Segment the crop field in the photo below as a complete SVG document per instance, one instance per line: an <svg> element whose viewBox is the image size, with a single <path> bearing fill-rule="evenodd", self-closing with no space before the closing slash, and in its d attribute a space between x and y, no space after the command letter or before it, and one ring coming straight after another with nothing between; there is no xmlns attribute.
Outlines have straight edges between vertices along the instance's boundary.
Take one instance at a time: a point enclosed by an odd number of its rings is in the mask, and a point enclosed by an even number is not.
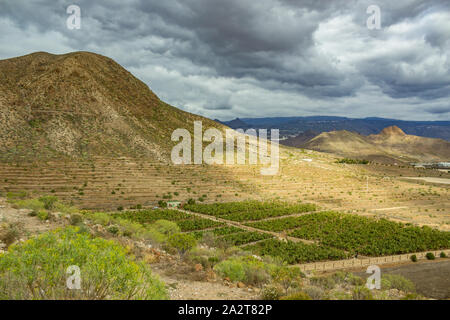
<svg viewBox="0 0 450 320"><path fill-rule="evenodd" d="M113 217L121 218L135 222L143 224L150 224L155 222L158 220L166 220L175 222L180 228L183 232L200 230L222 226L225 224L207 219L198 218L180 211L174 210L163 210L159 209L157 210L152 210L130 211L122 213L115 213Z"/></svg>
<svg viewBox="0 0 450 320"><path fill-rule="evenodd" d="M349 255L345 251L331 247L313 244L305 244L301 242L290 242L292 241L285 242L273 239L268 239L270 240L260 242L253 245L246 246L247 249L259 255L264 256L266 255L279 258L289 264L313 262L331 260L335 260L346 259Z"/></svg>
<svg viewBox="0 0 450 320"><path fill-rule="evenodd" d="M186 205L185 209L224 219L234 223L243 222L242 226L246 226L261 230L278 233L282 239L286 236L299 239L300 241L282 241L274 238L270 235L257 236L258 232L240 232L234 227L227 227L211 231L214 235L218 235L236 245L245 245L245 248L257 254L278 257L290 264L352 258L356 253L372 257L445 249L450 248L450 233L430 228L426 226L420 227L392 221L330 211L324 212L311 212L316 207L305 204L295 204L291 205L280 202L267 202L246 201L240 202ZM315 243L304 243L300 240L315 241ZM298 216L291 216L298 213L305 213Z"/></svg>
<svg viewBox="0 0 450 320"><path fill-rule="evenodd" d="M308 212L316 210L316 206L312 204L304 204L300 203L296 204L274 201L269 202L247 201L242 202L219 203L207 204L196 204L186 205L185 209L195 212L206 214L228 220L240 222L247 221L255 221L264 219Z"/></svg>
<svg viewBox="0 0 450 320"><path fill-rule="evenodd" d="M433 250L446 249L450 248L450 233L436 230L426 226L420 227L394 222L384 219L376 219L332 212L321 212L299 217L295 220L298 227L288 235L303 239L318 240L322 244L370 256L379 256ZM272 221L273 224L277 224L277 221Z"/></svg>
<svg viewBox="0 0 450 320"><path fill-rule="evenodd" d="M426 227L420 227L382 219L371 218L331 211L313 212L317 208L313 205L298 203L245 201L239 202L185 205L184 209L207 215L202 217L177 210L151 210L129 211L112 215L143 224L150 224L162 219L176 222L182 232L187 232L200 240L207 234L212 234L216 241L236 246L243 246L247 250L262 256L268 255L279 258L290 264L344 259L352 257L356 254L373 257L445 249L450 248L450 233ZM230 223L214 221L218 217L230 221ZM284 241L287 235L291 241ZM302 240L308 240L314 243L306 243ZM254 230L244 230L249 226ZM276 239L277 232L280 239ZM275 234L264 233L268 231Z"/></svg>

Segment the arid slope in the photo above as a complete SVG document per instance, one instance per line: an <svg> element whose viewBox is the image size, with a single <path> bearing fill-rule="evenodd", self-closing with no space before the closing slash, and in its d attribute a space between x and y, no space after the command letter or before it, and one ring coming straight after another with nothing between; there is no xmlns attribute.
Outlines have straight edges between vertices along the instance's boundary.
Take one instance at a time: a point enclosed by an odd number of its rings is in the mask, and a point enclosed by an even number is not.
<svg viewBox="0 0 450 320"><path fill-rule="evenodd" d="M80 52L58 55L39 52L24 56L0 61L0 149L1 159L59 158L66 156L73 158L99 156L118 156L143 157L163 162L170 159L171 134L175 128L193 129L193 121L200 120L208 127L223 127L215 122L180 110L163 102L143 83L111 59L94 53Z"/></svg>

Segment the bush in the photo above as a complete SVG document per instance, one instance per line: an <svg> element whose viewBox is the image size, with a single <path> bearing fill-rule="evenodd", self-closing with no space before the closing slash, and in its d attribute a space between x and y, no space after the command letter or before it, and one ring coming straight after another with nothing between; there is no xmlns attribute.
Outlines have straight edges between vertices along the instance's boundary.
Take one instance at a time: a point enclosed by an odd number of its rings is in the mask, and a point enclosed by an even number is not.
<svg viewBox="0 0 450 320"><path fill-rule="evenodd" d="M1 223L0 226L0 241L6 244L7 247L16 241L19 237L19 224L17 223Z"/></svg>
<svg viewBox="0 0 450 320"><path fill-rule="evenodd" d="M296 288L300 287L302 282L301 278L305 276L304 275L301 270L297 267L287 267L283 266L283 267L278 268L273 272L272 276L274 281L280 284L284 289L285 289L286 295L289 288L292 287Z"/></svg>
<svg viewBox="0 0 450 320"><path fill-rule="evenodd" d="M119 233L119 229L118 226L114 225L110 225L112 226L107 227L107 231L114 235L117 235Z"/></svg>
<svg viewBox="0 0 450 320"><path fill-rule="evenodd" d="M174 222L173 222L166 220L157 220L152 226L155 230L159 232L168 237L172 235L180 232L180 229L178 225Z"/></svg>
<svg viewBox="0 0 450 320"><path fill-rule="evenodd" d="M244 265L242 262L237 259L231 259L223 261L215 266L214 269L218 274L225 278L229 278L231 281L236 282L241 281L239 282L244 282L245 280L245 274L246 276Z"/></svg>
<svg viewBox="0 0 450 320"><path fill-rule="evenodd" d="M333 289L336 285L336 283L333 277L331 276L329 277L317 277L311 278L311 283L317 286L321 287L325 289Z"/></svg>
<svg viewBox="0 0 450 320"><path fill-rule="evenodd" d="M152 275L150 270L143 264L134 261L126 255L126 250L116 243L99 238L93 238L88 234L79 232L79 228L70 227L63 230L58 230L42 234L19 245L13 245L6 254L3 254L0 260L0 299L128 299L167 299L167 294L163 283ZM72 265L79 266L81 273L81 290L68 290L66 284L68 275L67 268Z"/></svg>
<svg viewBox="0 0 450 320"><path fill-rule="evenodd" d="M415 286L413 282L400 275L390 274L384 274L382 277L382 282L381 282L383 291L384 290L391 289L396 289L407 293L411 293L415 292Z"/></svg>
<svg viewBox="0 0 450 320"><path fill-rule="evenodd" d="M358 286L354 288L352 292L352 296L353 300L374 300L373 296L370 290L367 288L363 286Z"/></svg>
<svg viewBox="0 0 450 320"><path fill-rule="evenodd" d="M10 201L13 205L13 207L18 208L25 208L30 209L37 213L40 210L44 209L44 203L42 202L38 199L27 199L23 200L14 200Z"/></svg>
<svg viewBox="0 0 450 320"><path fill-rule="evenodd" d="M251 256L242 256L240 257L236 257L230 258L221 262L214 267L215 271L224 278L228 278L232 281L239 281L247 284L256 285L260 285L268 282L271 278L271 274L274 274L277 266L273 264L263 262Z"/></svg>
<svg viewBox="0 0 450 320"><path fill-rule="evenodd" d="M308 294L313 300L321 300L324 295L324 290L321 288L313 286L312 286L304 289L304 292Z"/></svg>
<svg viewBox="0 0 450 320"><path fill-rule="evenodd" d="M434 260L435 259L435 255L432 253L430 252L426 254L426 258L429 260Z"/></svg>
<svg viewBox="0 0 450 320"><path fill-rule="evenodd" d="M312 300L310 296L306 293L302 291L286 296L282 297L281 296L280 300Z"/></svg>
<svg viewBox="0 0 450 320"><path fill-rule="evenodd" d="M7 192L6 196L7 198L7 200L11 200L24 199L28 197L28 193L25 191L19 191L15 192Z"/></svg>
<svg viewBox="0 0 450 320"><path fill-rule="evenodd" d="M88 218L94 222L100 224L104 226L106 226L111 223L112 219L112 218L109 214L102 212L96 212L94 213L90 213L88 214Z"/></svg>
<svg viewBox="0 0 450 320"><path fill-rule="evenodd" d="M70 224L72 225L76 225L80 224L83 220L83 218L80 214L76 213L70 215Z"/></svg>
<svg viewBox="0 0 450 320"><path fill-rule="evenodd" d="M283 295L283 291L281 287L271 284L273 285L268 285L264 287L261 291L261 299L264 300L277 300Z"/></svg>
<svg viewBox="0 0 450 320"><path fill-rule="evenodd" d="M440 254L440 258L447 258L447 254L446 256L445 252L441 252Z"/></svg>
<svg viewBox="0 0 450 320"><path fill-rule="evenodd" d="M45 221L49 219L49 215L48 211L44 210L40 210L37 214L37 216L40 220Z"/></svg>
<svg viewBox="0 0 450 320"><path fill-rule="evenodd" d="M416 255L412 255L410 258L412 262L417 262L418 260Z"/></svg>
<svg viewBox="0 0 450 320"><path fill-rule="evenodd" d="M188 234L177 233L172 235L168 238L168 245L176 249L182 255L183 255L190 250L195 247L197 243L195 238L192 236Z"/></svg>
<svg viewBox="0 0 450 320"><path fill-rule="evenodd" d="M158 201L158 206L161 208L167 208L167 202L166 202L162 200Z"/></svg>
<svg viewBox="0 0 450 320"><path fill-rule="evenodd" d="M39 198L39 202L40 201L44 204L44 208L47 210L51 210L53 209L55 204L58 200L59 199L55 196L43 196Z"/></svg>

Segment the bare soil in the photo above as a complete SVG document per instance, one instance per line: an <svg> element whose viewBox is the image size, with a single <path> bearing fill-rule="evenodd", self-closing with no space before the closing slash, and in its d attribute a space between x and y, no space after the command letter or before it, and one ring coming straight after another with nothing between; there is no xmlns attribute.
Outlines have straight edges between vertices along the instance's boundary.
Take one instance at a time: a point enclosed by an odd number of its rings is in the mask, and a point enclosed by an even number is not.
<svg viewBox="0 0 450 320"><path fill-rule="evenodd" d="M420 261L416 263L406 263L390 265L380 266L382 273L400 275L410 280L415 284L417 293L429 298L438 299L450 299L450 259L440 259L433 261ZM360 276L367 278L369 275L360 271L355 273Z"/></svg>

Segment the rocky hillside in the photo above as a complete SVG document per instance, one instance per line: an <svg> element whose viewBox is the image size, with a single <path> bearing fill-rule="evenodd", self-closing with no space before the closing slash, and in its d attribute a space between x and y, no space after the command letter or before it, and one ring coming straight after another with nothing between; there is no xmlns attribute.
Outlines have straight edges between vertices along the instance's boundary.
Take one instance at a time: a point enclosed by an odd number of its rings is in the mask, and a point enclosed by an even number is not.
<svg viewBox="0 0 450 320"><path fill-rule="evenodd" d="M216 122L182 111L163 102L142 82L111 59L94 53L82 52L58 55L39 52L25 56L0 61L0 156L2 160L44 159L65 157L76 158L89 158L95 156L113 156L144 157L153 160L166 162L170 159L171 135L176 128L185 128L191 131L195 120L202 120L204 127L223 127Z"/></svg>
<svg viewBox="0 0 450 320"><path fill-rule="evenodd" d="M343 156L357 158L361 158L384 162L447 161L450 159L450 142L440 139L427 138L405 134L401 129L395 126L392 126L384 129L381 133L367 136L361 135L357 133L343 130L339 131L325 132L317 135L311 138L311 133L307 133L306 137L302 135L280 142L283 144L290 146L337 154Z"/></svg>

